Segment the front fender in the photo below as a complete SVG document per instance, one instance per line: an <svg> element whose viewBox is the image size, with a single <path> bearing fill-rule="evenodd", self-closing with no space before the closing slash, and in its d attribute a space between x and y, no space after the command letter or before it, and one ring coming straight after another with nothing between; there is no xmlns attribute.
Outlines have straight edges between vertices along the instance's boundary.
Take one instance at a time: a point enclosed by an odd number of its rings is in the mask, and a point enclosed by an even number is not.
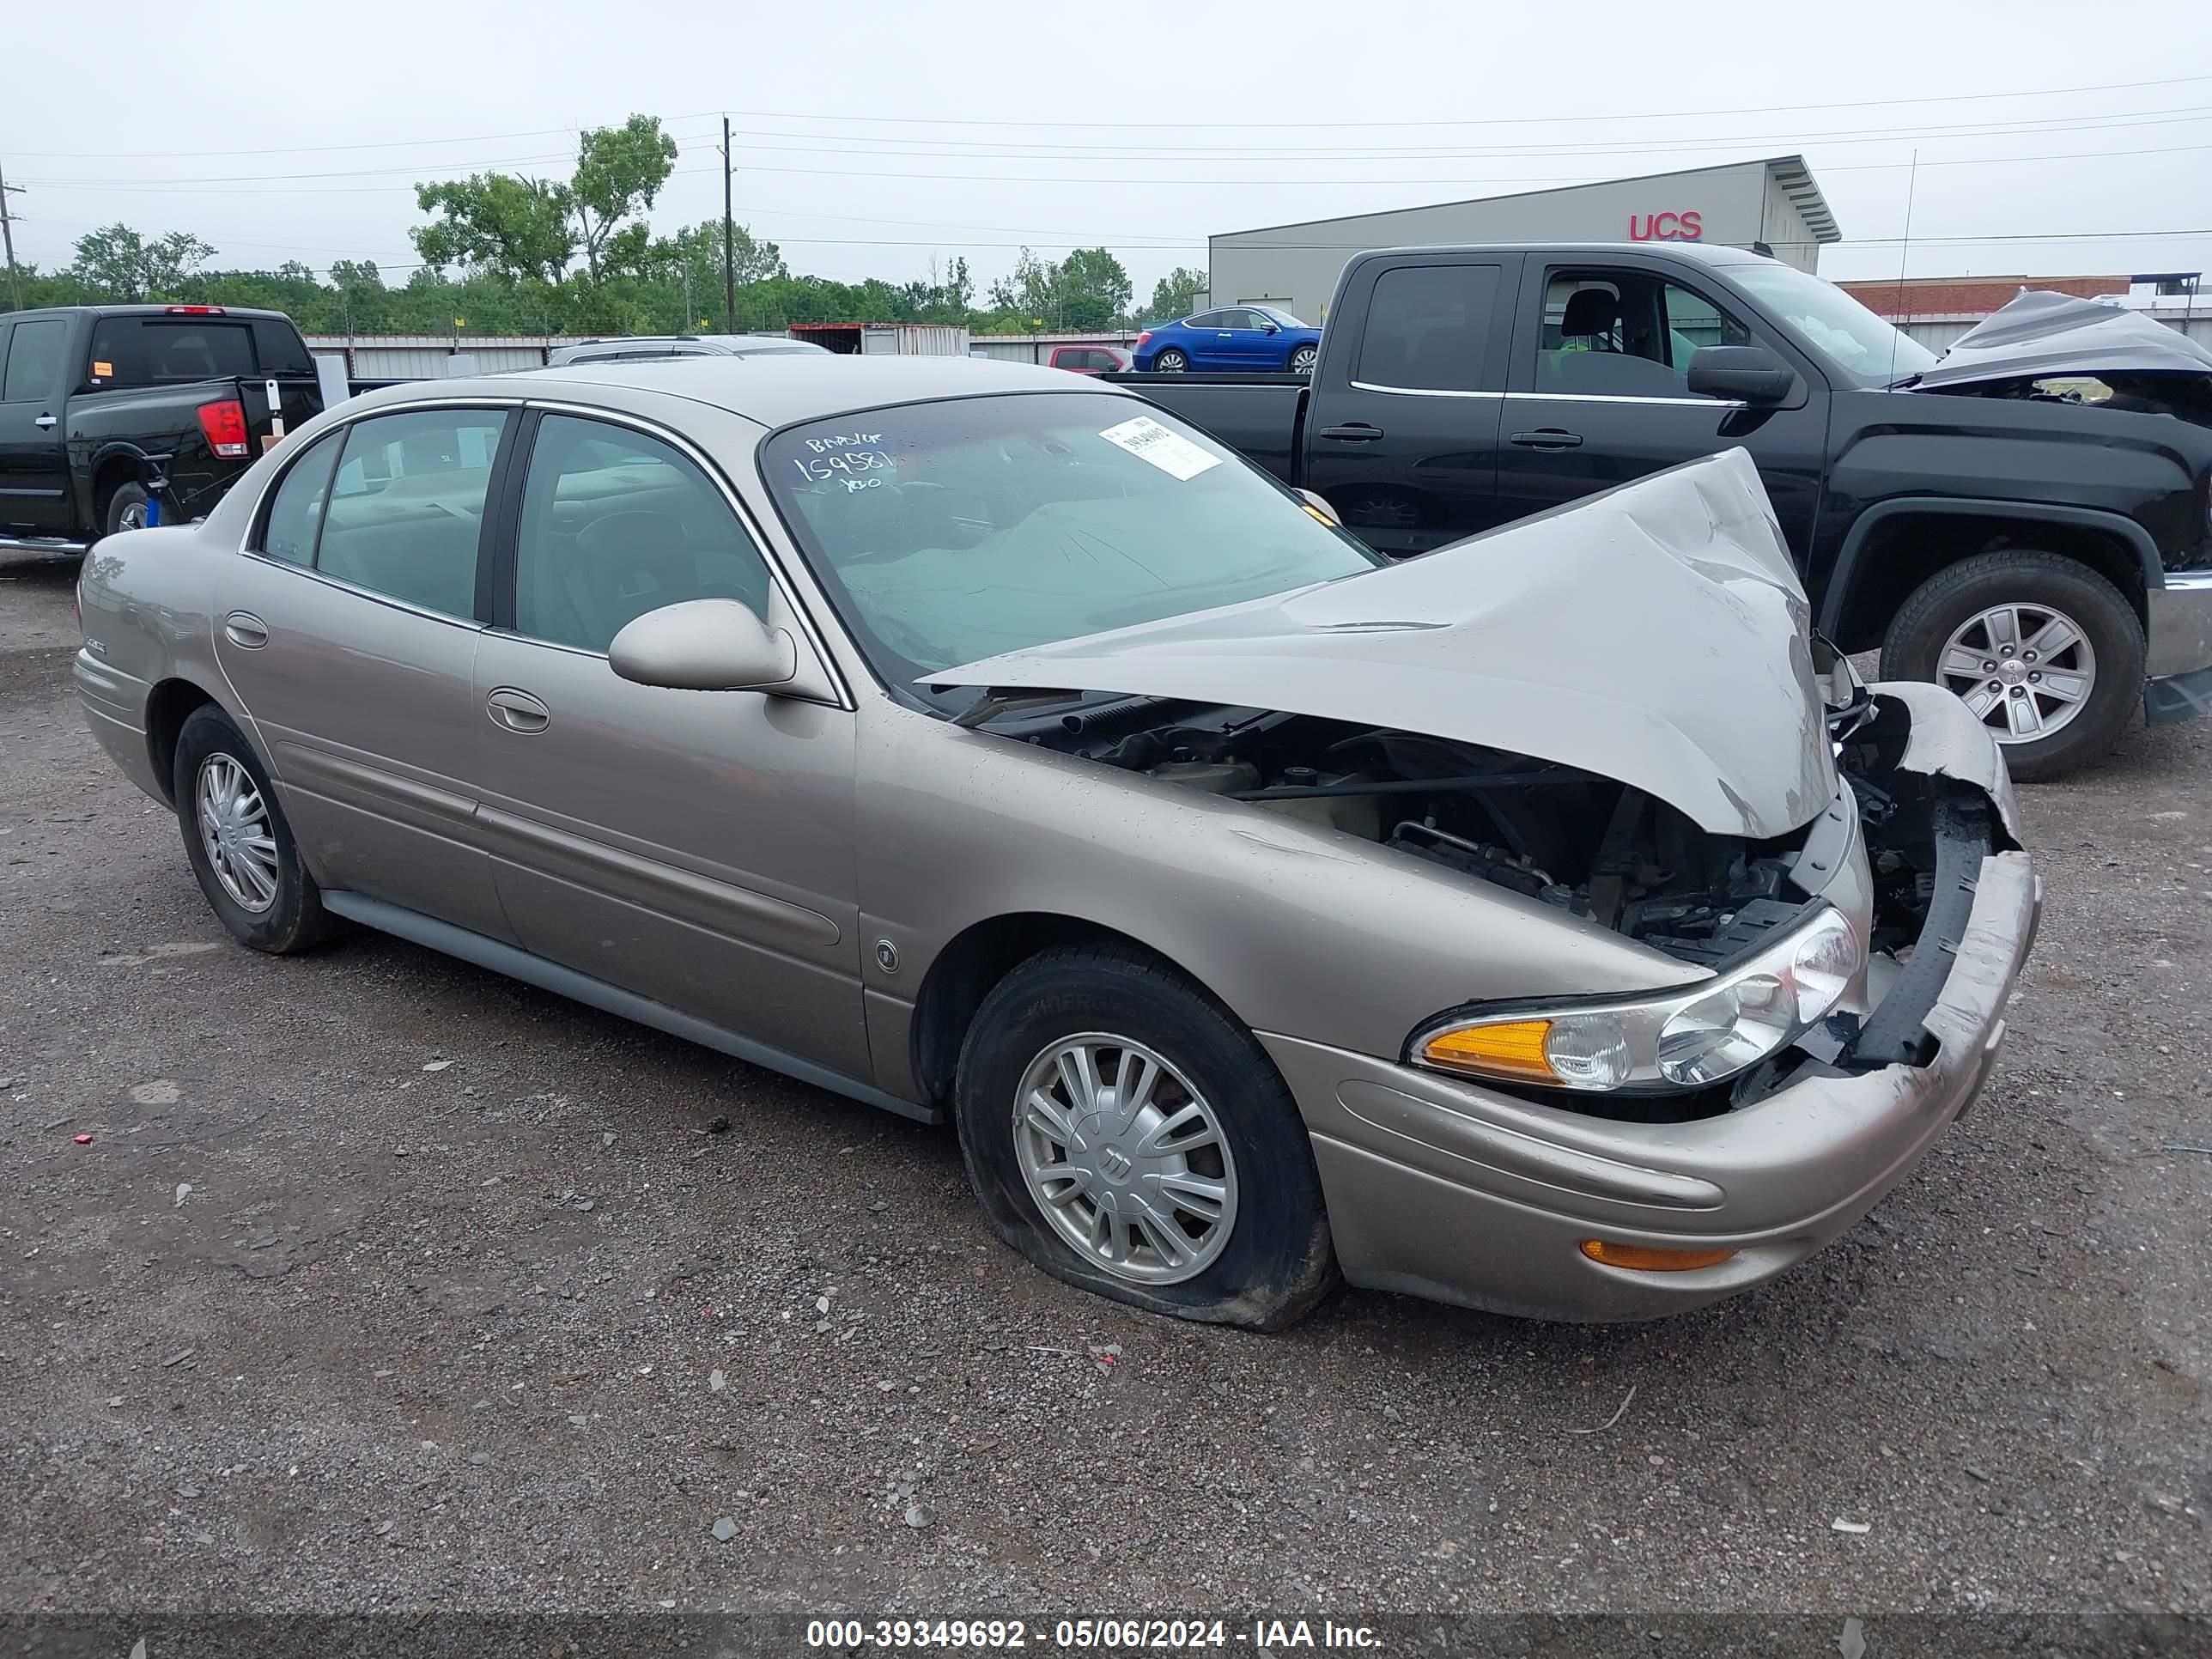
<svg viewBox="0 0 2212 1659"><path fill-rule="evenodd" d="M970 927L1006 915L1041 913L1085 921L1136 939L1198 981L1246 1024L1377 1056L1395 1057L1412 1029L1440 1007L1503 997L1627 993L1695 981L1704 971L1552 908L1312 823L885 705L867 710L859 734L860 892L865 988L909 1009L939 953ZM878 1050L878 1081L899 1092L890 1073L905 1057ZM885 970L873 945L888 939L896 969Z"/></svg>

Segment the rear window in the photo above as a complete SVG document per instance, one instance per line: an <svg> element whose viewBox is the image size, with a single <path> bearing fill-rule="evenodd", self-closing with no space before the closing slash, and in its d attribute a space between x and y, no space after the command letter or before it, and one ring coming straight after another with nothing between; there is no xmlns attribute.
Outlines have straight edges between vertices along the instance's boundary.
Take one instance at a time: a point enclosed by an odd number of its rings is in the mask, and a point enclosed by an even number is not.
<svg viewBox="0 0 2212 1659"><path fill-rule="evenodd" d="M253 375L257 369L253 328L247 321L198 318L106 317L96 323L87 370L87 384L102 387L132 387L187 383L222 377ZM303 348L293 345L302 373L313 373Z"/></svg>

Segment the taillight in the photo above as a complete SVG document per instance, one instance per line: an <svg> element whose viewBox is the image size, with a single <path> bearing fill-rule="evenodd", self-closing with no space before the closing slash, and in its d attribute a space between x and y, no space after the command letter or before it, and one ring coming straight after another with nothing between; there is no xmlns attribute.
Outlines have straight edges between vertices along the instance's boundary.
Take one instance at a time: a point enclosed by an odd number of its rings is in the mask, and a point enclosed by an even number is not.
<svg viewBox="0 0 2212 1659"><path fill-rule="evenodd" d="M165 313L173 315L222 316L226 314L224 307L220 306L183 304L166 306Z"/></svg>
<svg viewBox="0 0 2212 1659"><path fill-rule="evenodd" d="M234 398L202 404L197 411L199 426L215 455L226 459L245 458L249 453L249 436L245 408L240 400Z"/></svg>
<svg viewBox="0 0 2212 1659"><path fill-rule="evenodd" d="M1140 332L1135 343L1135 346L1139 349L1152 338L1152 331L1148 330Z"/></svg>

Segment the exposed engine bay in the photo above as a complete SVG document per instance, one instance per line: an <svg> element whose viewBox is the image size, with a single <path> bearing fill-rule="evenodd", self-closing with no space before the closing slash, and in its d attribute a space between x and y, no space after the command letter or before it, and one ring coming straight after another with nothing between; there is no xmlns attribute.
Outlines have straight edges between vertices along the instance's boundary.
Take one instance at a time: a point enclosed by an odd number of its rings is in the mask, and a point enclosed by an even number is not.
<svg viewBox="0 0 2212 1659"><path fill-rule="evenodd" d="M1789 880L1805 832L1769 842L1709 834L1671 805L1611 779L1479 744L1279 712L1127 698L1052 715L1000 720L994 729L1052 749L1328 826L1578 915L1682 959L1706 966L1724 961L1797 913L1808 896Z"/></svg>

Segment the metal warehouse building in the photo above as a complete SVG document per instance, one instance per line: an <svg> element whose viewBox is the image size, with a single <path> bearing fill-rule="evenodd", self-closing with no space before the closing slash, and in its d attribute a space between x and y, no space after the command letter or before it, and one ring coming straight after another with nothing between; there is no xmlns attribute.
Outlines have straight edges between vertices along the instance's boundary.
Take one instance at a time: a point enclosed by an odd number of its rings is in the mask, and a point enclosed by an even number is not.
<svg viewBox="0 0 2212 1659"><path fill-rule="evenodd" d="M1841 240L1835 220L1802 157L1791 155L1631 179L1226 233L1209 238L1210 304L1270 303L1310 322L1322 323L1341 269L1355 253L1376 247L1498 242L1696 240L1764 249L1808 273L1816 270L1819 246Z"/></svg>

